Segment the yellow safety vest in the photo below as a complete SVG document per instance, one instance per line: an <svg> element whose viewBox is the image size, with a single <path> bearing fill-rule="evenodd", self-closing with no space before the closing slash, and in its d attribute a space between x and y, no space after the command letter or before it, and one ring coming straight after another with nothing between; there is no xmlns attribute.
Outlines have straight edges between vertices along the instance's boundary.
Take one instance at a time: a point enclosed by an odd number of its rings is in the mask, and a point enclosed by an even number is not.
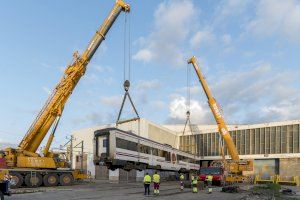
<svg viewBox="0 0 300 200"><path fill-rule="evenodd" d="M154 174L153 177L153 182L155 183L159 183L160 181L160 175L158 174Z"/></svg>
<svg viewBox="0 0 300 200"><path fill-rule="evenodd" d="M145 175L144 178L144 183L149 184L151 183L151 176L149 175Z"/></svg>
<svg viewBox="0 0 300 200"><path fill-rule="evenodd" d="M197 179L195 179L192 181L192 185L197 185Z"/></svg>
<svg viewBox="0 0 300 200"><path fill-rule="evenodd" d="M208 175L207 177L206 175L206 181L212 181L213 180L213 176L212 175Z"/></svg>
<svg viewBox="0 0 300 200"><path fill-rule="evenodd" d="M180 178L181 181L184 180L184 175L181 175Z"/></svg>

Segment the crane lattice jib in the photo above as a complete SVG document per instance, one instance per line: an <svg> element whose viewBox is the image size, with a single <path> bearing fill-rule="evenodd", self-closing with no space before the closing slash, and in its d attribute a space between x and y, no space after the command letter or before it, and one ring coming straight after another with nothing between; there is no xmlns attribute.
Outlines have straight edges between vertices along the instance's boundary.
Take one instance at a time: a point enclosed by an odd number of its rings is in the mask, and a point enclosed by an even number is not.
<svg viewBox="0 0 300 200"><path fill-rule="evenodd" d="M222 115L218 105L212 94L210 89L198 65L196 57L193 56L192 58L188 60L188 63L193 65L194 68L196 72L200 82L207 97L208 101L208 103L211 109L218 126L219 132L221 136L222 136L226 145L232 160L237 161L239 160L239 155L235 145L231 137L224 119Z"/></svg>
<svg viewBox="0 0 300 200"><path fill-rule="evenodd" d="M31 152L36 152L41 143L54 122L57 117L61 115L66 102L76 86L81 77L85 74L86 68L89 62L104 39L107 33L117 18L121 11L129 12L131 7L122 0L117 0L114 6L109 15L95 34L84 52L81 56L76 53L74 55L74 59L71 65L67 67L62 78L50 96L46 103L37 116L19 145L19 149Z"/></svg>

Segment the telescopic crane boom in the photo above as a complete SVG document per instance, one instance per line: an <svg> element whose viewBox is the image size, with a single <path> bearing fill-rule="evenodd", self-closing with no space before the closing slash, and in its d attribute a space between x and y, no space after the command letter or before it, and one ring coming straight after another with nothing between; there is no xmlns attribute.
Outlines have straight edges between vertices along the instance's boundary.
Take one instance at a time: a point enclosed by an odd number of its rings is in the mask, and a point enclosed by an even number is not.
<svg viewBox="0 0 300 200"><path fill-rule="evenodd" d="M252 171L253 169L253 161L249 160L243 161L245 160L240 160L238 152L236 147L228 130L227 125L220 111L220 109L214 97L213 96L211 91L203 75L197 62L197 60L195 56L194 56L188 60L188 64L192 64L196 72L200 82L207 97L210 108L217 123L219 132L222 137L223 138L228 150L230 156L231 156L232 160L230 160L230 162L225 161L225 158L223 149L221 149L221 154L222 152L223 159L225 162L225 167L228 168L230 173L234 174L234 176L226 177L226 180L231 182L236 181L240 181L244 179L246 177L242 176L242 171Z"/></svg>
<svg viewBox="0 0 300 200"><path fill-rule="evenodd" d="M76 51L74 55L74 60L72 64L68 66L61 80L55 88L53 92L48 100L32 124L27 133L19 145L20 149L30 152L36 152L37 149L56 119L61 115L65 105L69 97L72 93L77 84L81 77L85 74L86 68L91 59L102 42L104 40L107 33L118 16L122 10L129 11L129 5L125 4L122 0L118 0L109 15L94 36L83 54L79 56Z"/></svg>
<svg viewBox="0 0 300 200"><path fill-rule="evenodd" d="M225 142L232 160L237 161L239 161L239 155L231 137L224 119L221 113L218 105L215 99L212 94L210 89L198 65L197 60L195 56L192 57L192 58L188 60L188 63L193 65L194 68L196 72L200 82L207 97L209 106L210 106L212 112L217 123L219 132L223 138Z"/></svg>
<svg viewBox="0 0 300 200"><path fill-rule="evenodd" d="M74 52L74 58L71 64L67 66L63 76L57 85L41 110L35 119L24 137L16 149L12 148L7 148L2 156L0 154L0 159L4 157L7 165L10 169L30 168L31 171L39 169L38 173L43 173L48 174L48 172L39 170L42 169L55 169L64 166L55 156L57 156L51 152L49 152L50 146L53 140L55 132L66 103L82 76L85 74L87 66L113 24L121 12L122 11L129 12L131 7L122 0L116 0L115 4L109 14L100 27L96 32L85 50L80 56L78 52ZM51 128L53 127L45 148L43 157L36 153L37 150ZM16 184L20 184L26 175L26 170L21 173L12 170L15 176L20 181ZM62 180L68 180L63 178L62 178ZM64 173L60 172L58 173L62 174Z"/></svg>

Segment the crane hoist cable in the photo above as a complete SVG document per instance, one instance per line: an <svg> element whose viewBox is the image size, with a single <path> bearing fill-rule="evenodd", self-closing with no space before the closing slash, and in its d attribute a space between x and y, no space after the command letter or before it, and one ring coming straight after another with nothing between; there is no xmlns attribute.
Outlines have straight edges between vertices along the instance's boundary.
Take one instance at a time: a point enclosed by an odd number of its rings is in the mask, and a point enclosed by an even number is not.
<svg viewBox="0 0 300 200"><path fill-rule="evenodd" d="M130 81L131 77L131 17L130 13L125 13L124 22L124 32L123 51L123 77L124 83L127 79L128 80Z"/></svg>
<svg viewBox="0 0 300 200"><path fill-rule="evenodd" d="M121 124L126 123L133 121L137 121L138 123L137 135L140 136L140 117L137 110L135 105L132 100L131 96L129 92L131 76L131 18L129 13L128 16L128 21L127 18L127 13L126 13L124 21L124 48L123 71L123 75L124 81L123 86L125 91L121 105L116 122L116 127ZM123 110L127 97L128 97L131 106L136 116L130 119L121 120L121 117ZM140 139L138 139L138 160L140 157ZM128 30L127 28L128 25Z"/></svg>
<svg viewBox="0 0 300 200"><path fill-rule="evenodd" d="M191 122L191 117L190 119L191 114L190 110L191 104L191 83L190 75L191 71L189 65L187 65L186 70L186 82L187 80L186 87L186 94L187 98L186 103L186 119L183 131L182 132L182 136L184 136L186 132L188 126L191 133L192 139L194 139L194 144L192 144L192 147L191 152L192 154L194 150L194 155L195 157L197 153L196 148L196 138L194 134L194 131L193 126Z"/></svg>
<svg viewBox="0 0 300 200"><path fill-rule="evenodd" d="M123 73L124 81L123 86L125 91L122 102L121 107L119 111L118 117L116 122L116 126L118 126L118 124L125 123L131 121L139 120L140 118L135 105L133 102L129 92L130 85L131 85L130 81L131 77L131 49L131 33L130 28L131 30L130 23L131 19L129 14L126 13L124 20L124 48ZM130 104L131 105L136 116L137 117L128 120L120 121L120 120L123 110L127 97L128 97ZM128 16L128 21L127 18L127 14Z"/></svg>

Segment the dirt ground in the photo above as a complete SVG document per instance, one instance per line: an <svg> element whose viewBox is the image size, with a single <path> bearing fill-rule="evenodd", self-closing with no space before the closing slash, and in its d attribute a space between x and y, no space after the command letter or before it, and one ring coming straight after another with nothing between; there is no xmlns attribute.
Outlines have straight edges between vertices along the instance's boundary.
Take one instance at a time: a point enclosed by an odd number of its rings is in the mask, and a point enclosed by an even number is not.
<svg viewBox="0 0 300 200"><path fill-rule="evenodd" d="M206 190L200 190L197 194L192 193L191 188L185 188L184 191L180 191L178 182L163 182L161 185L160 196L153 196L153 187L150 196L144 196L144 189L142 183L128 183L124 182L120 183L113 183L106 181L93 181L95 182L77 184L69 187L42 188L23 189L13 190L14 194L10 197L4 198L7 200L37 200L41 199L46 200L82 200L86 199L91 200L101 199L120 200L131 199L129 200L150 199L157 199L166 200L172 199L176 200L211 199L209 200L216 199L230 200L241 199L245 200L256 199L274 199L264 190L259 191L257 190L253 191L251 186L240 186L240 193L227 193L221 192L221 187L213 187L213 194L208 194ZM277 199L300 199L300 187L289 187L297 193L291 196L282 196Z"/></svg>

